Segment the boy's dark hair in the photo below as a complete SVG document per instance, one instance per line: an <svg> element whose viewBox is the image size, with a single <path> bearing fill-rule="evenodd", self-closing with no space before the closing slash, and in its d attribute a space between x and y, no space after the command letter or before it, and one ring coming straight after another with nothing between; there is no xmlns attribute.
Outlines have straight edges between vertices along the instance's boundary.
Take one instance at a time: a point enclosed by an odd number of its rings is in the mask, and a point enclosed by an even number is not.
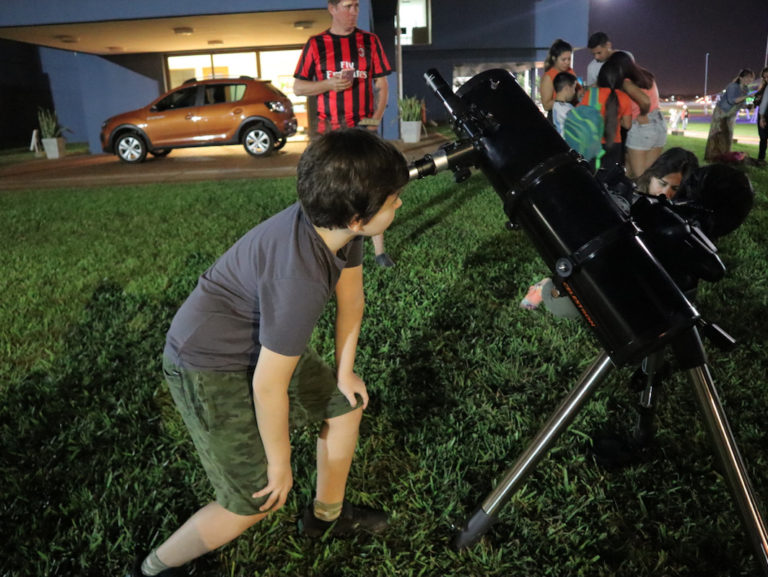
<svg viewBox="0 0 768 577"><path fill-rule="evenodd" d="M388 197L402 188L410 178L406 160L396 147L367 130L358 128L346 128L324 134L310 144L302 155L297 168L298 177L297 186L299 200L306 215L315 226L332 229L347 227L353 219L358 218L365 224L378 212Z"/></svg>
<svg viewBox="0 0 768 577"><path fill-rule="evenodd" d="M553 88L556 93L561 91L564 87L568 86L572 86L576 84L578 80L576 76L570 73L566 72L560 72L554 77L553 82Z"/></svg>
<svg viewBox="0 0 768 577"><path fill-rule="evenodd" d="M608 37L604 32L596 32L591 35L588 40L588 48L592 49L605 44L610 41Z"/></svg>

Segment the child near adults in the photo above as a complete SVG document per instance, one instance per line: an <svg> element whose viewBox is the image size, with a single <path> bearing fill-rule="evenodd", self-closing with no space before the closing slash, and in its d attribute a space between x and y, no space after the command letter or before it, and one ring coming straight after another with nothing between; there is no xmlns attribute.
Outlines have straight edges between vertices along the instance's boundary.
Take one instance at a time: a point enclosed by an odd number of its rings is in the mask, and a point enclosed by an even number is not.
<svg viewBox="0 0 768 577"><path fill-rule="evenodd" d="M359 531L379 532L387 525L386 513L350 504L345 498L346 484L358 436L359 423L369 398L364 381L353 370L364 305L362 274L363 238L386 231L402 203L398 194L408 180L407 162L396 148L369 131L354 127L326 133L310 144L300 159L297 172L298 202L251 229L199 278L198 285L175 315L168 333L164 355L164 374L214 490L217 499L203 507L147 557L138 559L132 573L134 577L178 574L182 565L231 541L285 503L293 484L289 426L309 420L322 421L317 446L317 479L315 500L303 514L303 531L310 537ZM334 292L336 297L335 372L307 347L314 326Z"/></svg>
<svg viewBox="0 0 768 577"><path fill-rule="evenodd" d="M665 119L659 105L659 91L653 74L648 70L637 65L629 55L621 51L615 51L606 62L607 66L618 66L625 80L623 87L632 99L632 124L627 134L626 143L627 152L626 157L630 175L636 177L643 174L661 154L666 143L667 137L667 128ZM635 87L641 91L644 97L638 98L639 104L633 97ZM644 104L648 102L647 110L641 108L640 104Z"/></svg>
<svg viewBox="0 0 768 577"><path fill-rule="evenodd" d="M671 200L675 195L683 182L687 180L698 167L698 159L692 152L678 147L667 149L638 180L635 188L637 192L657 196L664 195ZM579 314L568 298L562 298L551 278L547 277L530 286L526 295L520 303L521 308L532 310L536 309L543 302L548 310L556 316L570 318L578 318ZM631 199L627 197L621 204L627 203L627 210L631 203ZM631 192L628 196L634 196Z"/></svg>
<svg viewBox="0 0 768 577"><path fill-rule="evenodd" d="M577 76L571 66L573 48L567 41L558 38L551 46L544 64L544 74L541 79L540 84L541 105L551 120L551 111L555 101L554 77L561 72L567 72L575 76Z"/></svg>
<svg viewBox="0 0 768 577"><path fill-rule="evenodd" d="M714 108L709 132L705 150L705 160L714 163L730 153L732 144L735 119L741 104L746 100L749 90L749 86L754 80L755 76L753 71L749 69L742 69L737 76L726 88L724 93Z"/></svg>
<svg viewBox="0 0 768 577"><path fill-rule="evenodd" d="M588 42L588 48L593 56L593 60L589 63L587 68L586 83L587 86L596 86L599 72L602 66L615 51L609 38L604 32L596 32L589 37ZM632 54L628 51L624 51L632 58Z"/></svg>
<svg viewBox="0 0 768 577"><path fill-rule="evenodd" d="M565 119L569 111L574 108L572 103L576 98L578 81L576 76L567 72L561 72L555 76L553 83L555 94L555 98L552 110L552 121L559 134L563 137Z"/></svg>
<svg viewBox="0 0 768 577"><path fill-rule="evenodd" d="M757 159L760 162L765 162L766 156L766 149L768 146L768 94L765 93L768 86L768 66L761 71L761 82L755 97L755 101L757 108L757 121L759 140L758 156Z"/></svg>

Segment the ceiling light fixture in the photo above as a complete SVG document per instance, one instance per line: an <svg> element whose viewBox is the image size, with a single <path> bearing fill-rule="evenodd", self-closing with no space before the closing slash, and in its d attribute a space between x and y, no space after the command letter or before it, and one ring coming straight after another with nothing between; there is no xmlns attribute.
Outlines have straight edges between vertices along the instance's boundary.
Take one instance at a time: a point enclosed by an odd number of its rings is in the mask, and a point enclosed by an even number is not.
<svg viewBox="0 0 768 577"><path fill-rule="evenodd" d="M174 29L173 27L174 34L184 36L189 36L193 34L194 32L194 28L190 27L175 27Z"/></svg>
<svg viewBox="0 0 768 577"><path fill-rule="evenodd" d="M215 40L210 40L208 41L208 45L222 45L223 43L223 41L222 40L214 39Z"/></svg>
<svg viewBox="0 0 768 577"><path fill-rule="evenodd" d="M79 42L79 37L74 36L67 34L60 34L53 37L63 43L67 43L70 44Z"/></svg>
<svg viewBox="0 0 768 577"><path fill-rule="evenodd" d="M293 25L295 29L307 29L313 26L315 21L311 20L302 20L300 21L295 21Z"/></svg>

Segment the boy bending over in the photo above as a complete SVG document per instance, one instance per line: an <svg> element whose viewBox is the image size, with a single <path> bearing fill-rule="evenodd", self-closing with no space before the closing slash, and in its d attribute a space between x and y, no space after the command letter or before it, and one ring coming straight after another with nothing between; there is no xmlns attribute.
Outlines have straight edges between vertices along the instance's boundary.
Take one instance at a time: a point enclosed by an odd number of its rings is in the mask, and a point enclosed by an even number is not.
<svg viewBox="0 0 768 577"><path fill-rule="evenodd" d="M168 333L164 356L164 374L214 490L217 500L204 506L146 558L139 557L133 571L134 577L178 574L178 567L231 541L285 503L293 484L289 427L310 420L324 421L317 442L317 496L304 513L303 531L314 538L330 530L336 535L358 530L377 532L387 526L386 514L344 501L346 483L368 394L364 382L353 370L364 305L362 262L364 237L381 234L388 228L402 203L398 194L409 178L406 161L398 150L366 129L346 129L324 134L307 148L298 165L298 202L247 232L202 275L195 289L176 314ZM307 347L314 325L334 291L337 299L335 334L336 373Z"/></svg>

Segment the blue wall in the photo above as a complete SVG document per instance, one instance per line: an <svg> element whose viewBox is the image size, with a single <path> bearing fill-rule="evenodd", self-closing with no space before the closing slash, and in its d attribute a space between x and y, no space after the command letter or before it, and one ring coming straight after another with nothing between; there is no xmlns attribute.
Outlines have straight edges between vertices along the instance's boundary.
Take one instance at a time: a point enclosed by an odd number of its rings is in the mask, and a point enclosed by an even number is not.
<svg viewBox="0 0 768 577"><path fill-rule="evenodd" d="M589 15L589 0L541 0L536 6L535 45L544 49L537 51L537 60L542 61L546 58L548 47L558 38L562 38L571 44L575 50L586 47L588 39ZM590 60L592 55L588 53Z"/></svg>
<svg viewBox="0 0 768 577"><path fill-rule="evenodd" d="M46 48L39 48L43 68L48 74L52 88L54 104L60 123L71 131L64 134L69 142L88 142L91 153L101 153L99 135L102 122L112 115L143 106L159 95L161 91L158 81L143 76L97 56Z"/></svg>

